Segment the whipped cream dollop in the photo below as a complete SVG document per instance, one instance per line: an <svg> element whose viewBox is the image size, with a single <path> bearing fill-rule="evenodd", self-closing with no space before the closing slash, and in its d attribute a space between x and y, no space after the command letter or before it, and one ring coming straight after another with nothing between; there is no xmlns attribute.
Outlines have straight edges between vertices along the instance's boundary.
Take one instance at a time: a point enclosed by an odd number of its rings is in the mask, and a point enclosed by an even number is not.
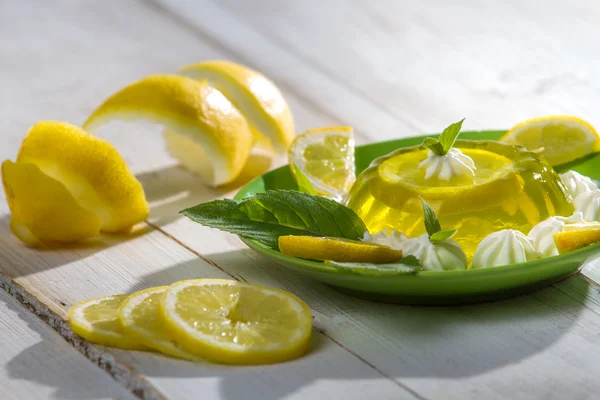
<svg viewBox="0 0 600 400"><path fill-rule="evenodd" d="M600 221L600 189L596 189L591 191L585 192L578 195L573 199L573 206L575 207L575 211L581 212L585 221L592 222L596 221Z"/></svg>
<svg viewBox="0 0 600 400"><path fill-rule="evenodd" d="M393 229L385 228L384 230L376 233L372 234L367 231L364 234L361 240L364 242L374 243L390 247L394 249L399 249L400 243L407 239L407 236L402 232Z"/></svg>
<svg viewBox="0 0 600 400"><path fill-rule="evenodd" d="M425 179L436 178L445 181L449 181L455 177L466 178L472 181L474 178L476 168L473 159L466 155L458 148L451 148L445 155L441 156L436 154L430 150L426 159L419 164L420 169L425 169Z"/></svg>
<svg viewBox="0 0 600 400"><path fill-rule="evenodd" d="M422 268L431 271L452 270L467 269L468 262L465 254L459 245L454 241L450 239L438 242L431 242L427 233L418 237L406 239L400 243L397 249L402 250L404 257L411 255L418 259Z"/></svg>
<svg viewBox="0 0 600 400"><path fill-rule="evenodd" d="M528 235L535 250L540 253L542 257L548 257L558 255L559 253L554 240L553 235L556 233L563 232L568 225L579 224L584 223L583 213L579 212L575 212L572 216L568 217L556 216L551 217L539 223L532 228Z"/></svg>
<svg viewBox="0 0 600 400"><path fill-rule="evenodd" d="M599 188L593 180L586 176L582 175L575 171L571 170L565 173L560 174L560 178L565 185L568 191L571 195L574 198L583 193L590 192Z"/></svg>
<svg viewBox="0 0 600 400"><path fill-rule="evenodd" d="M519 231L507 229L492 233L481 241L476 250L472 260L472 269L481 268L494 267L524 262L534 260L540 258L540 254L535 250L531 241L528 237Z"/></svg>

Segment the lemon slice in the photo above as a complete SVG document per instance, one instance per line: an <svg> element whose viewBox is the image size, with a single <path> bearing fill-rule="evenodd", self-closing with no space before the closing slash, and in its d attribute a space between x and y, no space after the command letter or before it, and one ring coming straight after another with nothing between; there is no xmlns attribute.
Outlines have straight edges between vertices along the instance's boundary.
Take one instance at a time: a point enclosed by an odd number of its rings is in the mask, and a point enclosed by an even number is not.
<svg viewBox="0 0 600 400"><path fill-rule="evenodd" d="M230 280L208 279L198 279L178 282L170 286L166 292L161 305L164 318L175 339L189 351L218 362L229 364L260 364L280 362L301 356L307 349L311 333L312 319L309 309L303 301L291 294L283 291Z"/></svg>
<svg viewBox="0 0 600 400"><path fill-rule="evenodd" d="M227 97L246 118L258 142L262 142L261 136L268 138L278 151L287 150L295 135L293 118L289 107L283 96L274 83L258 72L246 67L232 62L215 60L188 65L179 70L179 74L196 79L206 79ZM268 149L269 145L262 145Z"/></svg>
<svg viewBox="0 0 600 400"><path fill-rule="evenodd" d="M176 75L152 75L135 82L115 93L96 109L84 124L84 128L92 131L112 120L129 120L143 119L162 124L169 130L186 137L205 150L200 156L207 158L211 163L199 165L183 160L184 166L201 176L208 185L217 186L229 183L237 178L247 161L254 139L245 119L234 105L218 90L207 82Z"/></svg>
<svg viewBox="0 0 600 400"><path fill-rule="evenodd" d="M126 335L122 330L117 317L118 310L123 301L127 298L127 295L115 295L97 298L80 302L71 307L68 312L69 323L73 332L87 340L94 343L107 346L125 349L136 350L143 350L147 348L137 340Z"/></svg>
<svg viewBox="0 0 600 400"><path fill-rule="evenodd" d="M168 286L161 286L139 291L128 296L122 303L118 311L118 318L124 332L130 337L137 339L142 343L147 346L168 355L184 359L195 360L198 358L184 349L171 338L165 327L164 322L160 314L160 302Z"/></svg>
<svg viewBox="0 0 600 400"><path fill-rule="evenodd" d="M589 223L573 224L565 226L565 231L556 233L553 236L556 245L560 254L564 253L582 248L586 246L600 241L600 223L594 222L587 222Z"/></svg>
<svg viewBox="0 0 600 400"><path fill-rule="evenodd" d="M16 163L6 160L2 165L2 180L11 214L10 227L12 232L23 242L29 245L33 245L39 242L71 242L99 235L101 223L100 218L95 214L81 207L74 197L62 183L43 173L36 165L29 163Z"/></svg>
<svg viewBox="0 0 600 400"><path fill-rule="evenodd" d="M21 146L17 159L17 164L28 163L34 164L46 175L63 184L80 206L98 217L101 222L101 230L105 232L114 232L127 231L134 225L147 218L149 211L142 186L131 172L123 159L114 147L107 142L92 135L75 126L63 122L43 121L34 125L29 131ZM50 218L51 214L67 207L73 207L71 202L62 204L60 199L55 199L44 196L27 199L29 206L40 206L40 202L45 202L46 215L37 214L36 221L40 224L48 223L43 218ZM92 219L88 216L77 223L72 219L73 228L91 232L95 222L86 229L84 225ZM36 174L35 180L27 181L32 186L37 184L37 180L48 180L40 174ZM55 228L50 225L46 229L64 229L65 223ZM55 240L59 240L61 233L57 231ZM32 210L22 209L22 215ZM57 190L51 187L43 190Z"/></svg>
<svg viewBox="0 0 600 400"><path fill-rule="evenodd" d="M390 263L398 261L402 258L402 251L393 249L389 247L377 244L336 238L303 236L280 236L278 242L280 251L289 256L308 259L325 260L352 263L368 263L381 264Z"/></svg>
<svg viewBox="0 0 600 400"><path fill-rule="evenodd" d="M600 138L597 132L587 121L571 116L545 116L531 119L518 124L499 140L506 143L520 145L530 150L542 149L542 154L552 166L561 165L580 158L600 150Z"/></svg>
<svg viewBox="0 0 600 400"><path fill-rule="evenodd" d="M354 145L353 131L351 127L326 127L307 131L296 137L289 150L288 155L290 165L295 164L307 177L318 194L341 201L349 191L355 180Z"/></svg>

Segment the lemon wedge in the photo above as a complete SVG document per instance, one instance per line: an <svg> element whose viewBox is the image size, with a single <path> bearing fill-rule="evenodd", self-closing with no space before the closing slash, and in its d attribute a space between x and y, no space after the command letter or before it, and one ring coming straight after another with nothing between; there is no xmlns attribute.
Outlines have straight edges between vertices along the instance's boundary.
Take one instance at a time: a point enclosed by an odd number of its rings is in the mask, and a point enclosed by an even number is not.
<svg viewBox="0 0 600 400"><path fill-rule="evenodd" d="M168 286L161 286L139 291L130 295L122 302L118 311L118 318L121 325L122 329L129 337L137 339L145 345L166 354L179 358L191 360L196 360L197 357L183 349L178 343L172 340L164 325L160 312L160 303Z"/></svg>
<svg viewBox="0 0 600 400"><path fill-rule="evenodd" d="M208 185L218 186L230 183L238 177L247 161L254 141L254 137L245 118L231 102L218 90L206 81L199 81L183 76L166 74L149 76L131 84L115 93L102 103L90 116L84 124L83 128L93 131L111 120L129 120L143 119L164 125L168 130L185 136L205 150L199 157L206 157L209 162L200 164L189 162L188 158L181 160L185 167L201 176ZM177 157L179 153L178 144L168 145L169 150Z"/></svg>
<svg viewBox="0 0 600 400"><path fill-rule="evenodd" d="M268 138L277 151L286 151L295 137L294 123L291 111L282 94L275 84L260 73L245 66L227 61L216 60L187 65L180 70L179 74L195 79L206 80L225 95L245 117L258 143L264 148L268 149L269 145L264 143L260 136Z"/></svg>
<svg viewBox="0 0 600 400"><path fill-rule="evenodd" d="M96 298L80 302L72 306L68 312L68 317L69 323L73 332L87 340L94 343L107 346L125 349L136 350L143 350L147 348L137 340L126 335L122 330L117 317L119 308L122 303L127 297L127 295L114 295L104 297Z"/></svg>
<svg viewBox="0 0 600 400"><path fill-rule="evenodd" d="M296 165L308 179L318 194L336 199L340 201L346 196L355 180L354 140L352 127L326 127L307 131L296 137L289 149L288 156L290 166Z"/></svg>
<svg viewBox="0 0 600 400"><path fill-rule="evenodd" d="M393 249L390 247L377 244L336 238L303 236L280 236L278 242L280 251L286 255L299 258L335 261L340 262L381 264L390 263L398 261L402 258L402 251Z"/></svg>
<svg viewBox="0 0 600 400"><path fill-rule="evenodd" d="M183 345L188 351L215 361L228 364L262 364L286 361L300 356L306 352L311 334L312 320L311 314L306 304L295 296L287 292L236 281L213 279L200 279L177 282L168 288L161 303L163 317L175 340Z"/></svg>
<svg viewBox="0 0 600 400"><path fill-rule="evenodd" d="M586 246L600 241L600 223L594 222L571 224L566 226L564 231L553 234L553 237L559 253L564 253L582 248Z"/></svg>
<svg viewBox="0 0 600 400"><path fill-rule="evenodd" d="M552 166L564 164L575 160L600 150L600 137L592 125L581 119L570 116L545 116L523 121L512 128L499 140L506 143L520 145L529 150L542 150L542 154Z"/></svg>

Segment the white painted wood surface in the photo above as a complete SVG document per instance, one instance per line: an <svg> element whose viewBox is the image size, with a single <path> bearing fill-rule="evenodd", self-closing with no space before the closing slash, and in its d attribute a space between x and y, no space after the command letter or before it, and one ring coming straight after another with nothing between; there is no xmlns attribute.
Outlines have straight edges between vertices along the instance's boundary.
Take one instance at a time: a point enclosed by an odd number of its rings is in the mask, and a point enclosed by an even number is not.
<svg viewBox="0 0 600 400"><path fill-rule="evenodd" d="M277 266L246 248L237 238L196 225L176 215L181 208L225 194L207 189L166 155L156 126L112 124L98 134L116 145L140 179L152 204L150 225L141 225L138 237L103 237L92 246L54 251L27 250L9 233L6 201L0 200L0 282L13 293L25 295L32 307L93 360L101 360L119 382L147 398L217 398L227 399L336 398L500 399L593 398L600 388L595 372L600 366L598 264L589 264L579 276L529 296L483 305L449 308L404 307L356 300ZM470 128L505 127L515 121L541 113L561 112L582 115L594 122L593 106L600 96L591 78L597 63L592 51L598 40L593 22L600 11L596 3L579 1L567 10L557 1L535 10L534 2L453 2L451 7L440 1L408 2L279 2L274 0L206 2L163 0L156 2L5 2L0 9L0 111L4 129L0 141L0 158L13 158L29 125L41 119L56 119L79 123L104 98L123 85L150 73L176 71L182 64L222 57L262 70L280 86L291 105L298 130L335 123L353 124L362 142L437 130L449 122L466 116ZM315 317L314 347L309 355L295 362L266 367L235 368L171 360L156 355L99 348L73 338L62 320L70 304L88 297L130 291L192 277L236 278L289 290L307 301ZM571 21L561 25L561 16Z"/></svg>
<svg viewBox="0 0 600 400"><path fill-rule="evenodd" d="M4 291L0 291L0 384L0 396L3 400L72 399L134 399L133 395L123 387L112 380L110 376L98 368L61 338L52 328L45 324Z"/></svg>

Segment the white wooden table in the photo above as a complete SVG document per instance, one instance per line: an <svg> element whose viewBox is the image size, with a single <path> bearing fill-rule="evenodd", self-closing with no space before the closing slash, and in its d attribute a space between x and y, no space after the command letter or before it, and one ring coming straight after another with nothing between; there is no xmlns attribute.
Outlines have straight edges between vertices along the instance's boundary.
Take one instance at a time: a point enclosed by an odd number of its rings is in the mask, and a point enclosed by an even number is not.
<svg viewBox="0 0 600 400"><path fill-rule="evenodd" d="M142 182L153 209L142 234L134 237L104 237L92 245L50 252L27 249L9 232L7 202L0 198L0 284L7 292L0 292L0 399L62 398L67 399L130 398L134 395L154 399L363 399L591 399L600 398L600 292L600 267L591 262L576 277L527 296L494 303L450 308L426 308L381 304L352 298L278 267L245 247L236 237L204 228L178 216L179 209L226 194L205 188L166 154L157 126L112 124L98 133L116 146ZM600 126L599 36L600 3L594 0L554 1L521 0L397 1L290 1L270 0L180 1L174 0L85 2L4 0L0 4L0 157L13 159L29 125L45 118L80 123L108 95L128 83L150 73L173 72L185 64L210 59L230 59L263 71L282 89L293 110L298 131L317 126L341 124L354 125L361 143L436 131L465 116L465 129L504 128L537 114L574 113ZM69 305L90 297L135 290L191 277L222 277L244 280L291 291L307 301L315 317L313 346L307 357L280 365L242 368L189 363L146 353L119 351L92 345L73 336L64 320Z"/></svg>

